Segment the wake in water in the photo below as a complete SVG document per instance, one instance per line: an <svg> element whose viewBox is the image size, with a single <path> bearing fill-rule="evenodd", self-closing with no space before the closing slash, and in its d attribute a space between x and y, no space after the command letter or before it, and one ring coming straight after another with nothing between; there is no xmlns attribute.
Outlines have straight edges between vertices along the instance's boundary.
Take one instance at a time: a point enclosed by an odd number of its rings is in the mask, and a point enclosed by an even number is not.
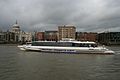
<svg viewBox="0 0 120 80"><path fill-rule="evenodd" d="M120 54L120 51L115 51L116 54Z"/></svg>

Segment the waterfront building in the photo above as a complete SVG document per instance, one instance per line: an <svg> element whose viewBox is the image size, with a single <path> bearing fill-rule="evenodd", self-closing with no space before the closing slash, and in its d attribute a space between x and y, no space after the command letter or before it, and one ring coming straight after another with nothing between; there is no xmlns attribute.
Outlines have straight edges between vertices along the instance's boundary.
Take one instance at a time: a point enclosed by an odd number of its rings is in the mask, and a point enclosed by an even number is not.
<svg viewBox="0 0 120 80"><path fill-rule="evenodd" d="M15 43L20 42L27 42L32 41L32 33L29 32L25 32L21 30L19 25L18 24L16 20L16 23L13 25L11 30L9 31L12 33L14 33L14 42L17 42Z"/></svg>
<svg viewBox="0 0 120 80"><path fill-rule="evenodd" d="M58 41L58 31L45 31L44 38L45 40L50 41Z"/></svg>
<svg viewBox="0 0 120 80"><path fill-rule="evenodd" d="M16 33L18 33L19 34L21 30L20 31L20 27L17 22L16 20L16 22L12 27L12 28L11 32Z"/></svg>
<svg viewBox="0 0 120 80"><path fill-rule="evenodd" d="M99 33L98 36L98 42L102 44L109 45L120 45L120 32L105 32L103 33Z"/></svg>
<svg viewBox="0 0 120 80"><path fill-rule="evenodd" d="M65 26L58 26L58 31L59 37L58 35L59 40L65 39L66 38L75 39L76 28L73 26L67 26L63 25Z"/></svg>
<svg viewBox="0 0 120 80"><path fill-rule="evenodd" d="M36 32L35 36L37 41L44 41L44 32Z"/></svg>
<svg viewBox="0 0 120 80"><path fill-rule="evenodd" d="M4 39L5 43L16 43L16 38L18 42L18 36L15 35L15 33L8 31L3 33L5 34L5 39L5 41Z"/></svg>
<svg viewBox="0 0 120 80"><path fill-rule="evenodd" d="M25 37L26 41L31 42L32 40L32 33L30 32L26 32L26 39Z"/></svg>
<svg viewBox="0 0 120 80"><path fill-rule="evenodd" d="M21 31L19 35L19 42L28 42L32 41L32 33L28 32Z"/></svg>
<svg viewBox="0 0 120 80"><path fill-rule="evenodd" d="M5 33L0 30L0 43L4 43L5 41Z"/></svg>
<svg viewBox="0 0 120 80"><path fill-rule="evenodd" d="M76 32L76 40L81 41L92 41L96 42L97 38L97 33L91 32Z"/></svg>
<svg viewBox="0 0 120 80"><path fill-rule="evenodd" d="M14 39L15 42L19 42L20 33L21 31L20 27L17 22L16 20L16 23L13 25L11 30L9 31L12 33L14 33L14 37L15 41Z"/></svg>

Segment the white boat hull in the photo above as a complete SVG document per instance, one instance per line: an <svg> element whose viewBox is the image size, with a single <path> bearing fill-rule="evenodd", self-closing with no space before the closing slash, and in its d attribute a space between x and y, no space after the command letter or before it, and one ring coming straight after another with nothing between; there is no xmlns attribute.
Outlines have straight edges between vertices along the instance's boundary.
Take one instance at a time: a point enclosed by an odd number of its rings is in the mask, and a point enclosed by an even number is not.
<svg viewBox="0 0 120 80"><path fill-rule="evenodd" d="M58 53L76 53L80 54L84 53L97 54L114 54L114 51L109 50L105 48L99 47L60 47L46 46L23 46L23 48L20 47L21 50L32 51L36 51L45 52Z"/></svg>

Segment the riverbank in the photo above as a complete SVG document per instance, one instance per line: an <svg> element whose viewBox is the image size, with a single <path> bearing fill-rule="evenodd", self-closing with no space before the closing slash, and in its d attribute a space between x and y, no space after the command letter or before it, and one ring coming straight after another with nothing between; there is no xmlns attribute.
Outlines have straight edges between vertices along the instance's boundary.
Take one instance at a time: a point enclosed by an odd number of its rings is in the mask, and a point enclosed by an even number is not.
<svg viewBox="0 0 120 80"><path fill-rule="evenodd" d="M16 46L20 44L18 44L0 44L0 46Z"/></svg>

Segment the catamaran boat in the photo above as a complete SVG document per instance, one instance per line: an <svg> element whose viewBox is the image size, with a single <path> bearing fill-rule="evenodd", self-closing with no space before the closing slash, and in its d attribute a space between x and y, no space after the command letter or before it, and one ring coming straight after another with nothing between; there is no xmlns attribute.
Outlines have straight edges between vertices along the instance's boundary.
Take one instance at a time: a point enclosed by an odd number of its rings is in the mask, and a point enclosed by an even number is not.
<svg viewBox="0 0 120 80"><path fill-rule="evenodd" d="M21 50L30 51L37 51L44 52L59 53L76 53L80 54L84 53L97 54L114 54L115 52L106 48L107 47L97 45L95 42L83 41L85 42L81 41L56 41L58 42L54 41L34 41L30 43L28 43L25 45L18 46Z"/></svg>

